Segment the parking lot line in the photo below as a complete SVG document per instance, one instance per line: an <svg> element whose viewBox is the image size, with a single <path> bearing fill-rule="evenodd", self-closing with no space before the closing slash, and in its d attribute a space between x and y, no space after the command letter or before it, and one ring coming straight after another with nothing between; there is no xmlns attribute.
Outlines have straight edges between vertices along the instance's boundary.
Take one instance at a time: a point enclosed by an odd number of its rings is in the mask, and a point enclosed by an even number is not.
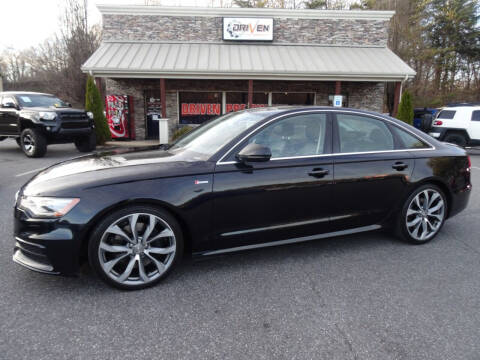
<svg viewBox="0 0 480 360"><path fill-rule="evenodd" d="M33 173L37 172L43 169L44 168L40 168L36 169L25 172L15 175L15 177L19 177Z"/></svg>

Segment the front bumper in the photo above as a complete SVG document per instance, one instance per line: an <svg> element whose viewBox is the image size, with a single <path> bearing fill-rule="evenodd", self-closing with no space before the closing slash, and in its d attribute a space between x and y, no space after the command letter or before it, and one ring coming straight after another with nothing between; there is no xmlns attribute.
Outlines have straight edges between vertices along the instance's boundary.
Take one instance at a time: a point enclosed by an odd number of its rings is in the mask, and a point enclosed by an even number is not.
<svg viewBox="0 0 480 360"><path fill-rule="evenodd" d="M74 274L78 271L80 255L80 242L66 223L64 223L65 220L32 219L19 209L15 209L14 231L15 243L13 255L13 261L31 270L52 274Z"/></svg>
<svg viewBox="0 0 480 360"><path fill-rule="evenodd" d="M67 129L63 128L59 125L54 126L43 126L43 131L49 140L54 142L61 141L59 142L65 141L69 141L76 138L83 136L87 136L94 132L94 128L90 126L86 127L79 128L73 129Z"/></svg>
<svg viewBox="0 0 480 360"><path fill-rule="evenodd" d="M28 242L20 238L16 237L16 242L12 259L16 263L25 267L31 270L44 273L55 274L59 274L59 272L54 271L54 267L49 261L46 255L44 246Z"/></svg>

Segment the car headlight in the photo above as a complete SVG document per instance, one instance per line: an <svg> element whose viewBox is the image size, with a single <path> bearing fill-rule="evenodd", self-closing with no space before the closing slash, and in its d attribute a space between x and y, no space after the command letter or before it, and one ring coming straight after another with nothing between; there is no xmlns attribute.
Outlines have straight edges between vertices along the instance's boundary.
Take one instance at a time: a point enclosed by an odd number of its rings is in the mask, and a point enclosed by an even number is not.
<svg viewBox="0 0 480 360"><path fill-rule="evenodd" d="M57 114L54 112L40 112L38 113L38 117L39 119L48 120L53 120L55 119Z"/></svg>
<svg viewBox="0 0 480 360"><path fill-rule="evenodd" d="M19 208L25 210L34 217L45 218L59 218L65 215L77 205L80 199L76 198L66 198L44 197L27 196L23 196L20 201Z"/></svg>
<svg viewBox="0 0 480 360"><path fill-rule="evenodd" d="M91 119L94 119L94 116L92 112L87 112L87 116Z"/></svg>

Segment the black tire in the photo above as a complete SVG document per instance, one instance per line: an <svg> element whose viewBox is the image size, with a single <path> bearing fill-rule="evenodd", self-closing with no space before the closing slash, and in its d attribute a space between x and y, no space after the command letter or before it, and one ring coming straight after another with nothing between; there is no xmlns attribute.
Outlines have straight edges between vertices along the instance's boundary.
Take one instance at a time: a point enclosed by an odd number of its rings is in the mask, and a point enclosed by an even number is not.
<svg viewBox="0 0 480 360"><path fill-rule="evenodd" d="M397 219L396 232L400 239L409 243L418 245L427 243L437 236L445 221L448 213L448 205L446 197L443 191L437 186L433 184L425 184L414 190L405 201ZM435 231L432 235L422 239L415 238L408 229L407 222L412 223L416 218L421 217L420 226L423 226L423 216L419 214L415 214L407 215L410 205L414 202L417 195L418 195L427 191L435 192L441 197L431 203L434 207L440 203L440 199L443 203L443 208L441 221L436 218L438 215L431 215L434 217L426 216L433 226L432 219L439 221L435 225ZM433 199L433 196L429 197ZM431 227L432 231L433 231L432 225ZM409 228L411 229L415 226Z"/></svg>
<svg viewBox="0 0 480 360"><path fill-rule="evenodd" d="M459 133L447 133L447 134L444 139L445 142L452 143L462 147L465 147L467 144L467 138L463 135Z"/></svg>
<svg viewBox="0 0 480 360"><path fill-rule="evenodd" d="M2 141L6 139L7 137L0 136L0 141Z"/></svg>
<svg viewBox="0 0 480 360"><path fill-rule="evenodd" d="M92 132L90 135L84 136L76 139L75 141L75 145L78 151L83 152L91 152L95 150L96 148L96 138L95 133Z"/></svg>
<svg viewBox="0 0 480 360"><path fill-rule="evenodd" d="M20 141L20 145L22 150L27 157L37 158L42 157L46 154L47 148L47 141L45 137L39 130L31 128L27 128L21 132Z"/></svg>
<svg viewBox="0 0 480 360"><path fill-rule="evenodd" d="M21 139L21 137L18 137L15 139L17 144L20 148L22 148Z"/></svg>
<svg viewBox="0 0 480 360"><path fill-rule="evenodd" d="M108 284L119 289L128 290L137 290L155 285L167 276L173 268L177 266L183 255L184 243L182 231L180 226L174 217L168 212L160 208L147 205L131 205L114 212L106 217L95 228L90 238L88 246L88 257L90 265L101 279ZM103 236L109 237L115 241L121 241L126 242L123 237L119 237L105 232L109 227L119 221L128 221L125 219L133 214L150 214L155 216L168 225L173 233L175 252L172 257L167 261L168 267L161 273L156 274L152 273L153 280L142 283L122 283L114 279L122 274L114 274L116 265L107 273L104 268L106 261L115 260L122 255L121 251L119 256L111 259L105 259L100 249ZM125 261L133 261L132 258L138 255L150 262L149 266L155 270L155 264L143 252L146 248L142 249L140 253L134 253L134 249L130 246L132 254L125 254ZM140 263L135 262L134 266L129 275L129 276L136 271L138 278L137 282L140 281ZM156 224L159 224L160 228L166 228L162 223L157 220ZM142 237L146 234L146 224L140 224L144 225ZM122 230L128 235L128 226ZM128 277L125 282L135 282ZM147 272L148 267L146 265L143 272ZM173 238L163 237L169 241ZM144 265L144 260L142 260L142 268ZM118 266L122 265L119 260ZM166 258L171 255L164 255ZM139 235L138 239L142 239Z"/></svg>
<svg viewBox="0 0 480 360"><path fill-rule="evenodd" d="M430 115L432 114L426 114L422 116L421 125L421 130L427 133L432 129L433 117Z"/></svg>

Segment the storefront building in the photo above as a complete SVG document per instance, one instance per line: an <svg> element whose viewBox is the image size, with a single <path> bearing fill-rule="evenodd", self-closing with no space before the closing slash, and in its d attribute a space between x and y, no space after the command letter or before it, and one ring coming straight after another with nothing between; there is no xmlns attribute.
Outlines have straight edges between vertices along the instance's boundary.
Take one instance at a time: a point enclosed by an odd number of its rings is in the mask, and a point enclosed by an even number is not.
<svg viewBox="0 0 480 360"><path fill-rule="evenodd" d="M402 82L415 75L414 71L387 47L388 27L393 11L356 11L170 7L152 6L124 6L98 5L103 17L103 41L100 47L82 67L83 71L96 77L97 83L105 81L106 95L128 95L131 103L134 131L137 139L158 138L158 118L169 118L170 135L179 126L200 124L207 120L225 113L253 107L277 105L333 105L335 99L338 105L383 112L385 87L387 83L395 83L395 103L397 107Z"/></svg>

